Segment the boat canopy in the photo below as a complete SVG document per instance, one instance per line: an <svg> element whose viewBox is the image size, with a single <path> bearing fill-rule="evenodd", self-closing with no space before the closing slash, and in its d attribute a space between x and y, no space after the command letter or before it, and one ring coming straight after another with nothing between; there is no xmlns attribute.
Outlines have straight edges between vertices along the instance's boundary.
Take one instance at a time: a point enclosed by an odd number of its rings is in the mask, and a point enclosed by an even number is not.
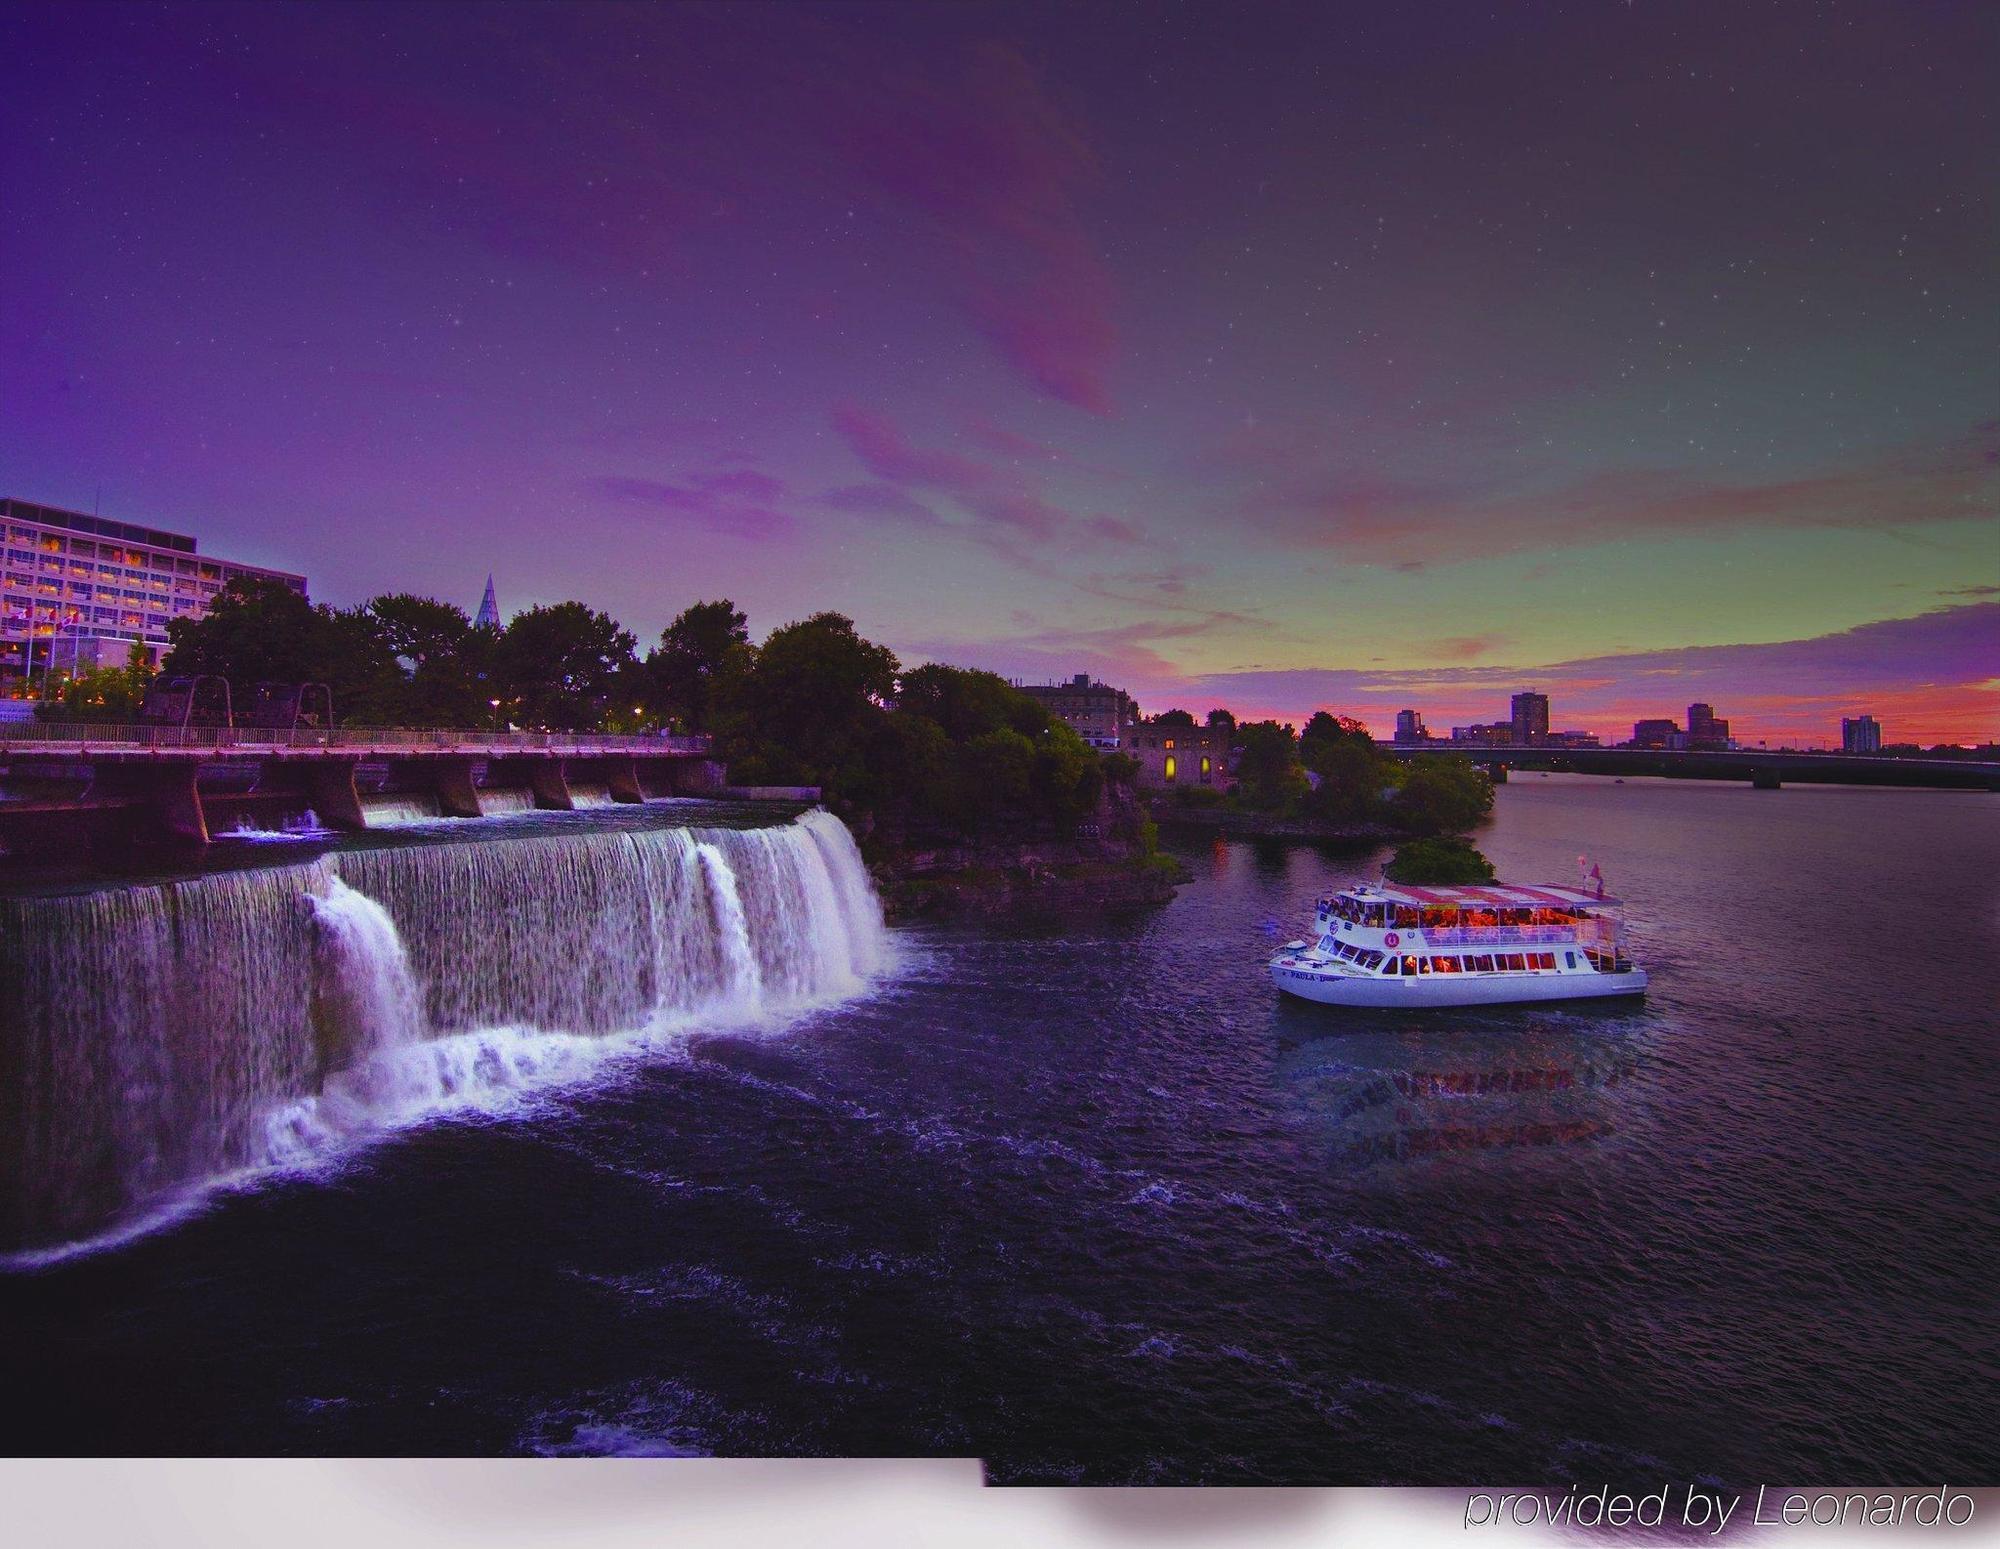
<svg viewBox="0 0 2000 1549"><path fill-rule="evenodd" d="M1422 908L1620 907L1620 899L1573 887L1540 884L1534 885L1499 884L1452 886L1423 886L1383 883L1365 885L1347 890L1345 896L1363 902L1377 901Z"/></svg>

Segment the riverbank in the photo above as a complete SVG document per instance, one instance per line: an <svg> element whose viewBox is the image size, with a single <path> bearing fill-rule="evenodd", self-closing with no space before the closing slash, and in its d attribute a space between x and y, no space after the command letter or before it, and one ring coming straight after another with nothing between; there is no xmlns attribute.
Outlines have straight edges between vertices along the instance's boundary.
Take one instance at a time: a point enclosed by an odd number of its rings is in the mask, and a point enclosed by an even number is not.
<svg viewBox="0 0 2000 1549"><path fill-rule="evenodd" d="M1245 839L1270 838L1332 844L1368 845L1389 843L1409 837L1407 833L1385 824L1369 822L1338 824L1284 815L1220 807L1194 807L1161 797L1150 804L1151 817L1162 830Z"/></svg>
<svg viewBox="0 0 2000 1549"><path fill-rule="evenodd" d="M1177 858L1109 841L1080 840L1072 842L946 846L933 849L881 851L871 856L870 868L888 923L1019 918L1072 918L1154 906L1171 901L1178 886L1192 876Z"/></svg>

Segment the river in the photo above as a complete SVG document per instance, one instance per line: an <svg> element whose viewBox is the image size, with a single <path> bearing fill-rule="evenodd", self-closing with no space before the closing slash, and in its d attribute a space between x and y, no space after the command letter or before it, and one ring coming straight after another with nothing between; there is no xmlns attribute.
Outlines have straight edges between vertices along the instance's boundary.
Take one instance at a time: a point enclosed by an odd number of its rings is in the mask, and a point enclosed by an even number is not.
<svg viewBox="0 0 2000 1549"><path fill-rule="evenodd" d="M511 839L335 852L270 881L204 877L164 904L129 886L10 902L13 1012L74 983L63 1038L126 1051L119 1066L69 1074L81 1140L38 1129L16 1231L38 1243L0 1274L1 1372L28 1445L59 1453L975 1455L1002 1482L1981 1482L2000 1472L1991 1407L1999 1249L2000 800L1985 795L1518 777L1479 841L1511 881L1569 881L1587 853L1627 902L1631 944L1653 983L1641 1005L1387 1015L1280 1002L1261 967L1321 889L1374 874L1379 854L1226 843L1187 852L1196 879L1165 909L1077 928L879 931L844 834L803 827L691 832L677 813L520 820ZM201 1005L157 1008L191 939L217 964ZM306 1099L316 1064L350 1072ZM160 1060L200 1061L203 1080L179 1080Z"/></svg>

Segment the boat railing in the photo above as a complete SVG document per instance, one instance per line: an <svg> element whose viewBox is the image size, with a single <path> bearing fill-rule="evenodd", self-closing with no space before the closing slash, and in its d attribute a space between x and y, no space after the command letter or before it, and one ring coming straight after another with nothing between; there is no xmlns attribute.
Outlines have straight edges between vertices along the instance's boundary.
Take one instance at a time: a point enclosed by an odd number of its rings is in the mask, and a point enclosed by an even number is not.
<svg viewBox="0 0 2000 1549"><path fill-rule="evenodd" d="M1425 944L1437 947L1569 944L1577 943L1579 936L1576 928L1548 926L1532 927L1495 926L1424 929L1417 933Z"/></svg>

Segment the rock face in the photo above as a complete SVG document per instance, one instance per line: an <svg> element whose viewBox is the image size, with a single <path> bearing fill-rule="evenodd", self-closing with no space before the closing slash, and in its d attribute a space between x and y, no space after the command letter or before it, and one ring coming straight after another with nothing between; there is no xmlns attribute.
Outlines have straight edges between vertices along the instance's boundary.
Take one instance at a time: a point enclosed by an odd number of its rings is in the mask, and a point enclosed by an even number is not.
<svg viewBox="0 0 2000 1549"><path fill-rule="evenodd" d="M974 837L880 816L858 831L889 921L1061 916L1105 913L1166 903L1189 874L1178 860L1154 852L1149 823L1128 786L1109 785L1092 815L1065 834L1028 824Z"/></svg>
<svg viewBox="0 0 2000 1549"><path fill-rule="evenodd" d="M1400 831L1379 823L1336 824L1248 811L1182 806L1170 801L1157 801L1152 813L1162 827L1247 838L1279 838L1331 843L1375 843L1403 836Z"/></svg>
<svg viewBox="0 0 2000 1549"><path fill-rule="evenodd" d="M1190 878L1185 868L1173 857L1141 854L1136 846L1086 839L1069 842L993 843L882 854L870 866L890 922L1098 914L1170 902L1179 883Z"/></svg>

